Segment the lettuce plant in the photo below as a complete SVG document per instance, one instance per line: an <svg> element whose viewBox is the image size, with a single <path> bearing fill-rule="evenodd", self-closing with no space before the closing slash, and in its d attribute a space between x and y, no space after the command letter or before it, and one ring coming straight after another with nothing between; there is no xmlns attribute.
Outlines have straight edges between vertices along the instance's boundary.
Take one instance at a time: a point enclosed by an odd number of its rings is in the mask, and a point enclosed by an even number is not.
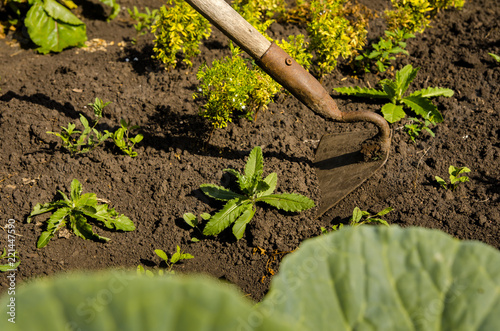
<svg viewBox="0 0 500 331"><path fill-rule="evenodd" d="M38 278L16 288L15 304L22 308L15 312L15 323L10 322L11 314L0 319L0 330L24 331L65 330L69 328L87 330L136 330L140 329L157 330L216 330L221 331L250 330L254 331L371 330L397 331L406 330L498 330L500 323L499 291L500 285L500 254L497 249L477 241L460 241L440 231L421 228L379 227L352 227L304 241L298 249L284 257L279 272L272 278L269 291L259 304L250 301L233 285L205 277L191 275L147 278L138 276L131 272L113 270L95 273L85 272ZM5 292L0 299L0 306L8 308L12 297Z"/></svg>
<svg viewBox="0 0 500 331"><path fill-rule="evenodd" d="M37 203L27 219L27 223L31 222L32 217L52 211L54 211L47 221L47 226L45 231L43 231L37 242L37 248L41 248L47 245L50 240L58 230L62 229L68 224L75 235L84 239L89 239L106 242L111 239L99 235L93 232L92 227L87 220L88 217L102 223L106 228L121 231L131 231L135 230L135 226L129 218L123 215L118 215L114 208L109 208L108 204L99 204L98 199L94 193L88 193L82 194L83 187L77 179L72 180L69 199L62 191L57 191L64 199L42 204Z"/></svg>
<svg viewBox="0 0 500 331"><path fill-rule="evenodd" d="M224 171L234 175L237 179L238 184L241 192L237 193L223 187L211 184L201 184L201 190L208 196L223 201L227 201L223 208L209 219L203 231L203 235L216 235L234 223L232 230L234 235L238 240L242 238L247 225L253 217L256 211L256 203L263 202L276 208L291 212L297 212L312 208L315 206L314 202L308 198L299 194L289 193L273 194L277 184L277 173L270 173L266 178L262 179L263 169L263 157L261 148L257 146L251 152L247 161L243 174L233 169L225 169Z"/></svg>
<svg viewBox="0 0 500 331"><path fill-rule="evenodd" d="M419 68L414 68L409 64L399 71L396 72L395 80L384 79L379 82L383 90L370 88L352 87L342 87L334 88L334 90L342 94L359 97L365 97L374 98L387 99L391 102L384 105L381 110L384 117L390 124L400 120L406 116L405 107L409 108L416 114L433 124L442 122L443 118L436 106L431 102L430 98L440 96L451 97L454 93L451 89L430 87L414 92L407 96L404 96L411 83L415 78L418 72Z"/></svg>

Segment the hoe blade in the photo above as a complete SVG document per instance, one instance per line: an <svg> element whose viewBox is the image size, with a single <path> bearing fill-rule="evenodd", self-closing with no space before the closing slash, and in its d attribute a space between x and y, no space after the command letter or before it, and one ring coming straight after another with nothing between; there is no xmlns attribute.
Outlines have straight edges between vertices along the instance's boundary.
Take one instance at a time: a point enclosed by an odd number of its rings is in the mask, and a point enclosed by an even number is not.
<svg viewBox="0 0 500 331"><path fill-rule="evenodd" d="M373 173L384 165L388 157L388 153L384 155L378 160L365 162L361 149L361 144L375 135L370 131L357 131L345 133L324 135L319 144L316 153L314 165L315 166L321 192L321 202L319 206L317 218L319 217L331 208L370 177Z"/></svg>

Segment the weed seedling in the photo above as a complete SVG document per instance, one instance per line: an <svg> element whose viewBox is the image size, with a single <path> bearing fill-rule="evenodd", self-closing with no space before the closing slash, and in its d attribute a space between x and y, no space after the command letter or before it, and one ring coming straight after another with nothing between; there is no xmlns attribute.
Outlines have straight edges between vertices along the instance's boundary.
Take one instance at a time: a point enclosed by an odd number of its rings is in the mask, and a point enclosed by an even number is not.
<svg viewBox="0 0 500 331"><path fill-rule="evenodd" d="M157 249L154 251L158 256L164 260L167 265L167 270L162 269L158 270L158 275L163 276L161 275L168 274L175 274L175 270L172 270L174 265L180 261L194 258L192 254L185 253L181 250L179 245L177 245L177 249L175 253L169 259L167 255L163 250ZM145 274L150 277L154 276L153 272L149 270L145 270L140 264L137 268L137 274L141 275Z"/></svg>
<svg viewBox="0 0 500 331"><path fill-rule="evenodd" d="M11 270L15 270L20 264L20 259L18 254L17 251L12 252L14 253L8 252L7 251L5 247L3 250L3 254L0 255L0 260L7 259L9 263L2 265L0 265L0 272L6 272Z"/></svg>
<svg viewBox="0 0 500 331"><path fill-rule="evenodd" d="M198 226L199 225L199 221L197 217L194 214L190 213L186 213L182 215L184 220L190 227L197 230L200 234L204 234L203 233ZM203 213L199 216L204 220L207 221L209 220L211 216L207 213ZM198 238L194 237L190 240L193 242L198 242L199 240Z"/></svg>
<svg viewBox="0 0 500 331"><path fill-rule="evenodd" d="M373 215L366 211L362 211L359 207L355 207L352 214L351 218L349 220L349 225L353 227L368 223L377 223L389 226L388 222L380 218L381 216L385 215L393 210L393 208L389 207ZM336 231L342 229L344 225L341 222L340 224L333 226L331 231ZM323 227L321 227L322 234L326 234L330 231Z"/></svg>
<svg viewBox="0 0 500 331"><path fill-rule="evenodd" d="M129 137L129 132L140 127L136 126L130 126L130 123L123 119L122 118L120 122L121 126L113 135L113 140L115 144L123 153L128 155L133 158L137 156L137 152L133 150L135 144L139 143L143 138L143 134L138 134L134 137Z"/></svg>
<svg viewBox="0 0 500 331"><path fill-rule="evenodd" d="M291 193L273 194L277 184L277 173L270 173L266 178L262 179L263 169L263 157L261 148L257 146L251 152L244 169L244 175L233 169L225 169L225 171L236 176L241 193L235 193L228 189L212 184L205 184L201 185L201 189L207 196L227 202L223 208L210 218L203 231L203 235L216 235L234 223L232 230L234 235L238 240L242 238L247 225L251 220L255 214L256 202L262 202L279 209L292 212L297 212L312 208L315 206L314 202L307 197L297 194Z"/></svg>
<svg viewBox="0 0 500 331"><path fill-rule="evenodd" d="M394 81L389 79L384 79L379 82L383 90L379 90L371 88L351 87L344 87L334 88L334 90L342 94L361 97L388 99L391 102L384 105L381 110L384 117L390 124L400 120L406 116L404 109L405 106L409 108L416 114L433 124L442 122L443 118L436 106L430 100L430 98L440 96L451 97L454 93L451 89L435 87L429 87L412 93L408 96L403 96L416 76L419 68L413 69L412 65L408 65L396 73L396 77Z"/></svg>
<svg viewBox="0 0 500 331"><path fill-rule="evenodd" d="M128 13L131 18L137 22L134 26L135 30L136 30L137 34L142 35L150 32L152 25L158 20L159 14L158 8L151 11L148 7L144 7L145 11L144 13L139 12L138 8L134 5L133 10L127 8Z"/></svg>
<svg viewBox="0 0 500 331"><path fill-rule="evenodd" d="M450 183L448 185L445 181L445 180L438 176L435 176L435 180L445 189L450 189L448 190L454 191L460 182L467 182L469 181L469 177L465 175L461 176L460 175L471 171L469 168L465 167L460 167L458 168L452 165L450 165L449 170L448 168Z"/></svg>
<svg viewBox="0 0 500 331"><path fill-rule="evenodd" d="M498 63L500 63L500 56L493 53L487 53Z"/></svg>
<svg viewBox="0 0 500 331"><path fill-rule="evenodd" d="M433 131L429 128L429 125L435 124L428 120L425 120L421 121L420 119L416 118L409 118L410 122L410 123L405 125L404 127L407 131L407 133L413 143L419 135L422 130L426 130L432 137L436 137Z"/></svg>
<svg viewBox="0 0 500 331"><path fill-rule="evenodd" d="M75 154L86 153L95 148L107 139L113 134L106 130L102 133L95 128L102 117L104 108L112 102L104 103L101 99L96 98L94 103L90 103L87 105L92 106L96 120L92 126L89 125L89 122L85 116L81 114L80 117L80 121L85 130L83 131L75 130L76 125L72 123L69 123L67 128L62 127L63 131L59 133L47 131L46 133L55 135L62 140L63 147L73 155ZM79 138L74 138L72 134L80 134Z"/></svg>
<svg viewBox="0 0 500 331"><path fill-rule="evenodd" d="M51 211L55 210L48 220L46 230L43 231L37 242L37 248L41 248L47 245L49 241L55 234L59 230L63 228L69 223L70 227L74 234L84 239L89 239L107 242L109 238L103 237L93 232L91 225L87 221L87 216L102 223L106 228L115 230L126 231L133 231L136 227L129 218L123 215L119 215L113 208L109 208L107 204L98 204L98 199L94 193L88 193L82 194L83 187L77 179L72 180L69 199L63 192L58 191L63 198L62 200L42 204L38 203L28 217L26 222L30 223L32 217Z"/></svg>

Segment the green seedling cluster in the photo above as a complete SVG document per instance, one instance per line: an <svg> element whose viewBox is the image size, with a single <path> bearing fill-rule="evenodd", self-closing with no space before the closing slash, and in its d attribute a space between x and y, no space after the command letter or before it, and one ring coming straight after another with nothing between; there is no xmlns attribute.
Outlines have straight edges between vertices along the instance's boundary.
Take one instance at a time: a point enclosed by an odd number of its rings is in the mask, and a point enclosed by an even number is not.
<svg viewBox="0 0 500 331"><path fill-rule="evenodd" d="M340 93L352 96L384 99L388 99L390 102L384 105L381 110L384 117L389 123L397 122L406 116L405 107L409 108L417 115L432 124L443 122L443 117L435 105L431 102L430 98L440 96L450 97L455 93L451 90L446 88L430 87L414 92L407 96L405 94L418 72L419 68L413 68L412 65L408 65L396 73L395 80L385 79L381 80L379 84L383 89L379 90L371 88L351 87L344 87L334 88L334 90Z"/></svg>
<svg viewBox="0 0 500 331"><path fill-rule="evenodd" d="M6 272L10 270L14 270L19 266L21 261L20 260L19 255L17 251L12 252L14 253L8 252L7 251L4 247L3 252L0 256L0 260L7 259L9 263L5 264L0 264L0 272Z"/></svg>
<svg viewBox="0 0 500 331"><path fill-rule="evenodd" d="M427 120L421 120L417 118L409 118L409 123L404 126L404 127L412 142L416 142L416 139L423 130L427 131L432 137L436 137L433 131L428 127L433 124L431 121Z"/></svg>
<svg viewBox="0 0 500 331"><path fill-rule="evenodd" d="M98 131L96 127L103 115L103 109L112 102L108 102L104 103L101 99L96 98L94 103L87 104L92 106L96 119L91 127L89 122L85 116L81 114L80 117L80 123L84 128L83 132L75 129L76 125L72 123L68 123L68 128L62 127L63 131L60 133L47 131L49 132L46 133L55 135L62 140L63 147L73 155L75 154L86 153L92 150L113 135L107 129L103 132ZM80 134L77 139L74 137L78 134Z"/></svg>
<svg viewBox="0 0 500 331"><path fill-rule="evenodd" d="M134 27L138 35L143 35L151 31L152 27L158 19L159 15L159 10L155 9L151 11L148 7L145 7L145 12L140 12L138 8L135 5L132 10L128 8L127 9L129 15L136 23Z"/></svg>
<svg viewBox="0 0 500 331"><path fill-rule="evenodd" d="M85 23L70 11L78 7L72 0L67 0L59 2L55 0L32 0L28 1L14 0L6 0L5 3L9 17L9 22L18 28L23 30L23 24L26 29L30 39L38 46L37 51L43 54L51 52L60 52L69 47L80 47L84 46L87 39ZM114 0L101 0L102 3L113 8L107 19L108 21L116 17L120 10L119 4Z"/></svg>
<svg viewBox="0 0 500 331"><path fill-rule="evenodd" d="M131 123L126 121L123 118L120 122L121 126L113 135L113 140L115 144L124 154L128 155L133 158L137 156L137 152L134 150L134 146L138 143L143 139L143 134L138 134L134 137L129 137L130 131L139 128L138 126L130 126Z"/></svg>
<svg viewBox="0 0 500 331"><path fill-rule="evenodd" d="M134 137L129 137L130 131L139 128L138 126L131 126L130 123L123 119L120 121L121 127L113 133L106 130L102 133L95 128L102 117L104 108L112 102L104 102L100 99L96 98L94 103L87 104L91 106L97 119L96 119L91 127L85 115L80 114L80 121L85 131L75 130L77 126L73 123L69 123L67 128L62 127L63 131L59 133L57 132L46 132L61 138L63 147L70 152L71 155L86 153L94 149L109 138L112 138L114 143L123 153L132 157L136 157L137 153L134 149L135 145L144 139L142 135L138 134Z"/></svg>
<svg viewBox="0 0 500 331"><path fill-rule="evenodd" d="M449 181L447 184L445 180L438 176L435 176L435 179L442 188L449 190L454 191L459 184L464 182L468 182L470 180L468 176L462 174L468 173L472 170L466 167L458 167L458 168L452 165L451 164L448 170L450 183Z"/></svg>
<svg viewBox="0 0 500 331"><path fill-rule="evenodd" d="M389 226L388 222L379 217L386 215L394 209L391 207L385 208L385 209L373 215L367 211L362 211L359 207L355 207L352 214L351 218L349 220L349 225L354 227L362 225L368 223L377 223L382 224L386 226ZM340 224L333 226L331 231L336 231L342 229L344 225L341 222ZM329 232L325 227L321 227L322 234L325 234Z"/></svg>
<svg viewBox="0 0 500 331"><path fill-rule="evenodd" d="M187 213L183 214L183 219L185 222L187 224L192 228L198 231L200 233L199 234L203 235L203 231L197 226L200 224L199 220L197 216L191 213ZM211 215L207 213L201 213L200 218L206 221L210 220ZM192 237L191 240L193 242L197 242L200 240L196 237Z"/></svg>
<svg viewBox="0 0 500 331"><path fill-rule="evenodd" d="M184 56L182 62L189 66L193 66L191 60L200 53L199 46L202 40L209 37L211 33L211 27L209 22L204 18L186 2L182 0L167 0L168 7L162 6L160 9L159 15L156 21L152 26L151 31L155 36L154 45L153 49L155 53L154 57L160 60L165 64L167 68L175 68L177 64L177 53L182 52Z"/></svg>
<svg viewBox="0 0 500 331"><path fill-rule="evenodd" d="M158 270L158 275L170 274L171 275L176 273L173 269L173 266L180 261L194 258L194 256L188 253L184 253L181 249L179 245L177 245L175 253L169 259L167 254L163 250L157 249L154 251L156 255L163 259L167 266L167 270L162 269ZM137 268L137 275L145 275L152 278L155 274L151 271L146 269L140 265Z"/></svg>
<svg viewBox="0 0 500 331"><path fill-rule="evenodd" d="M46 230L43 231L37 242L37 248L41 248L47 245L56 232L64 228L68 225L75 235L84 239L88 239L106 242L111 239L99 235L93 232L92 227L88 222L87 218L90 218L98 222L108 229L120 231L133 231L135 227L134 223L127 217L122 214L120 215L106 204L99 204L98 199L94 193L88 193L82 194L83 188L79 181L75 179L71 182L70 197L58 190L63 199L43 204L37 203L27 219L27 223L31 222L32 217L49 212L53 212L47 222Z"/></svg>
<svg viewBox="0 0 500 331"><path fill-rule="evenodd" d="M372 62L374 62L379 72L385 72L390 65L391 61L396 59L395 55L400 53L408 55L408 53L405 49L406 47L406 40L410 38L414 38L415 34L408 33L403 30L396 29L395 31L385 31L385 38L381 38L378 43L372 45L373 50L365 52L355 58L355 59L366 72L370 72Z"/></svg>
<svg viewBox="0 0 500 331"><path fill-rule="evenodd" d="M211 184L205 184L201 185L201 190L209 197L226 202L223 208L209 219L203 230L203 234L209 236L218 234L234 223L232 230L233 234L238 240L243 237L247 224L251 221L256 211L256 203L263 202L273 207L290 212L297 212L312 208L315 206L314 202L308 198L299 194L289 193L274 194L277 184L277 173L272 173L263 179L263 157L261 148L257 146L251 152L246 163L243 174L233 169L225 169L224 171L234 175L236 178L240 189L240 193L236 193L226 188Z"/></svg>

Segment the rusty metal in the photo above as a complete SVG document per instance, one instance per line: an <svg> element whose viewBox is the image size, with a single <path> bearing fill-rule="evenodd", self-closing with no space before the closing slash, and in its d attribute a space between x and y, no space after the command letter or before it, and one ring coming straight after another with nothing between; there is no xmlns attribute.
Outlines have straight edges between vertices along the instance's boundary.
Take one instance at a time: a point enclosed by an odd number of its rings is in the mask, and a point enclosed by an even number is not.
<svg viewBox="0 0 500 331"><path fill-rule="evenodd" d="M386 120L378 114L367 111L341 112L338 108L336 103L329 94L314 76L313 76L276 44L272 43L268 49L258 62L259 66L309 108L325 118L333 120L337 122L356 122L365 121L370 122L377 126L379 131L376 140L382 154L387 154L390 147L390 129Z"/></svg>

